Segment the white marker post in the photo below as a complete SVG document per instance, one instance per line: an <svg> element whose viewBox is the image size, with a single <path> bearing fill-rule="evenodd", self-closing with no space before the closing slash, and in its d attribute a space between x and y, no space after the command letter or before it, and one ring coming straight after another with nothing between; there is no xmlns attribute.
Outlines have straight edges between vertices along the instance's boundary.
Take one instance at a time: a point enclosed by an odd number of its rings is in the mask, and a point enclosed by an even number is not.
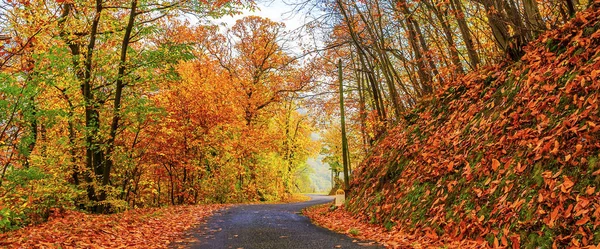
<svg viewBox="0 0 600 249"><path fill-rule="evenodd" d="M336 191L335 204L338 208L339 207L343 205L345 201L345 194L344 190L340 189L339 189Z"/></svg>

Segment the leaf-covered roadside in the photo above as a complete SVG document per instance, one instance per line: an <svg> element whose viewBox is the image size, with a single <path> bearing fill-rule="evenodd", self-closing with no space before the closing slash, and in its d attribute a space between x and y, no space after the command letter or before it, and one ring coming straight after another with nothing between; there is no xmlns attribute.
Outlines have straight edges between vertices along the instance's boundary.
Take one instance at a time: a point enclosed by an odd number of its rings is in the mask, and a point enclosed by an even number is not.
<svg viewBox="0 0 600 249"><path fill-rule="evenodd" d="M215 212L227 207L229 205L196 205L194 206L175 206L163 208L136 209L114 215L93 215L72 211L67 211L53 215L48 222L35 226L28 227L12 232L0 234L0 247L5 248L131 248L166 248L172 242L184 238L186 230L201 223Z"/></svg>
<svg viewBox="0 0 600 249"><path fill-rule="evenodd" d="M482 241L490 247L523 248L596 248L600 243L600 103L600 2L596 2L589 10L579 13L566 25L545 34L525 48L526 53L519 62L485 67L445 86L444 90L418 105L372 150L368 158L355 170L347 208L365 221L388 227L399 227L416 236L442 237Z"/></svg>
<svg viewBox="0 0 600 249"><path fill-rule="evenodd" d="M330 209L330 205L324 205L314 206L303 210L303 214L310 218L313 223L323 227L337 232L346 234L351 237L363 240L374 241L389 248L437 248L441 247L446 248L481 248L482 243L469 240L451 240L447 237L439 237L429 233L428 236L417 236L412 233L405 231L400 227L394 227L389 230L382 226L365 222L342 207L334 210Z"/></svg>

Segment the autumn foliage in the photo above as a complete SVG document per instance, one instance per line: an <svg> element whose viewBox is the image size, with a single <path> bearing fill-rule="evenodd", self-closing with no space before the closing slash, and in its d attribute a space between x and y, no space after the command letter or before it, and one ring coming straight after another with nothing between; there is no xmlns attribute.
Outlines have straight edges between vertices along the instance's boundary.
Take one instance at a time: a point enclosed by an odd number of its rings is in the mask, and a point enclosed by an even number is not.
<svg viewBox="0 0 600 249"><path fill-rule="evenodd" d="M296 95L312 86L311 62L300 64L283 45L287 38L283 24L259 17L245 17L228 30L206 23L209 17L222 17L254 6L254 1L160 1L140 3L136 0L126 1L40 1L3 1L1 8L12 17L1 21L2 38L0 52L0 232L7 231L42 222L49 218L53 209L81 210L93 213L116 213L135 208L173 205L285 200L299 190L298 181L307 175L305 160L316 150L312 138L312 120L299 111L301 104ZM178 18L183 14L192 14L203 21L195 26Z"/></svg>
<svg viewBox="0 0 600 249"><path fill-rule="evenodd" d="M0 234L0 245L4 248L166 248L173 242L181 242L190 241L185 231L203 222L216 211L223 209L227 205L205 205L203 206L182 206L162 208L137 209L118 214L106 215L91 215L80 212L55 209L48 222L36 226L32 226L16 231Z"/></svg>
<svg viewBox="0 0 600 249"><path fill-rule="evenodd" d="M436 94L424 100L409 112L405 113L396 128L389 131L355 172L351 187L351 199L346 207L365 222L379 224L388 229L392 235L399 232L416 241L400 246L431 245L461 247L451 241L476 241L471 247L510 247L515 248L586 247L600 244L600 117L598 100L600 92L600 6L596 3L589 10L577 14L575 18L559 29L548 32L524 48L525 54L519 62L497 64L477 70L447 84ZM389 236L388 241L403 240Z"/></svg>

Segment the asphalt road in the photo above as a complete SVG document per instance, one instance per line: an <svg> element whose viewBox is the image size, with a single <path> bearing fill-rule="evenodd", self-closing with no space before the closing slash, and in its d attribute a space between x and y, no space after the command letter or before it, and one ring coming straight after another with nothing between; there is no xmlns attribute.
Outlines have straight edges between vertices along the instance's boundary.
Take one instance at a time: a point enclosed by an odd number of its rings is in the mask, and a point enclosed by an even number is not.
<svg viewBox="0 0 600 249"><path fill-rule="evenodd" d="M188 248L199 249L278 249L288 248L297 249L344 248L384 248L363 241L359 241L314 225L310 221L307 217L301 216L300 212L303 208L332 201L333 197L321 195L309 195L312 199L308 202L284 204L238 205L216 214L204 225L198 228L194 235L200 241L190 244Z"/></svg>

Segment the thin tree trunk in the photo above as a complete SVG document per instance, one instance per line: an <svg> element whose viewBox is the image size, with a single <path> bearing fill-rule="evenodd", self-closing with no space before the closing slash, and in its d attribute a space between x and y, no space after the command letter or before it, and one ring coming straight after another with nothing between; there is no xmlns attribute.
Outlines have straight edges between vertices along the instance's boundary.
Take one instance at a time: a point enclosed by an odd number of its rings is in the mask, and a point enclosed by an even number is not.
<svg viewBox="0 0 600 249"><path fill-rule="evenodd" d="M446 17L447 13L442 14L438 6L436 6L428 0L425 0L424 2L437 18L444 33L444 37L446 41L447 46L450 53L452 62L454 65L456 70L460 73L464 72L456 46L454 40L452 32L450 26Z"/></svg>
<svg viewBox="0 0 600 249"><path fill-rule="evenodd" d="M345 124L344 101L343 82L342 61L343 60L339 59L338 64L339 89L340 101L340 109L342 140L343 163L344 175L344 184L345 190L349 190L349 163L350 165L349 159L348 148L346 134Z"/></svg>
<svg viewBox="0 0 600 249"><path fill-rule="evenodd" d="M115 145L116 134L119 127L120 113L122 96L122 92L124 87L124 83L123 79L125 75L127 57L127 53L135 20L137 8L137 0L132 0L130 10L128 21L122 41L119 64L116 82L115 96L114 101L112 122L110 128L109 139L107 143L108 147L105 154L106 158L102 174L102 185L105 186L109 184L110 180L110 174L113 163L112 159L110 157L114 149ZM106 191L101 191L100 201L106 200Z"/></svg>
<svg viewBox="0 0 600 249"><path fill-rule="evenodd" d="M574 4L573 0L565 0L568 12L570 18L572 18L574 17L576 12L575 8L575 4ZM593 0L589 0L590 2Z"/></svg>
<svg viewBox="0 0 600 249"><path fill-rule="evenodd" d="M523 8L525 13L526 23L528 27L533 38L535 38L541 33L546 30L545 22L543 21L539 10L538 5L536 0L523 0Z"/></svg>
<svg viewBox="0 0 600 249"><path fill-rule="evenodd" d="M458 0L450 0L450 4L454 11L455 15L461 35L465 44L470 63L471 68L474 69L479 65L480 61L479 57L477 53L471 36L469 28L466 22L464 13L462 10L462 3Z"/></svg>

